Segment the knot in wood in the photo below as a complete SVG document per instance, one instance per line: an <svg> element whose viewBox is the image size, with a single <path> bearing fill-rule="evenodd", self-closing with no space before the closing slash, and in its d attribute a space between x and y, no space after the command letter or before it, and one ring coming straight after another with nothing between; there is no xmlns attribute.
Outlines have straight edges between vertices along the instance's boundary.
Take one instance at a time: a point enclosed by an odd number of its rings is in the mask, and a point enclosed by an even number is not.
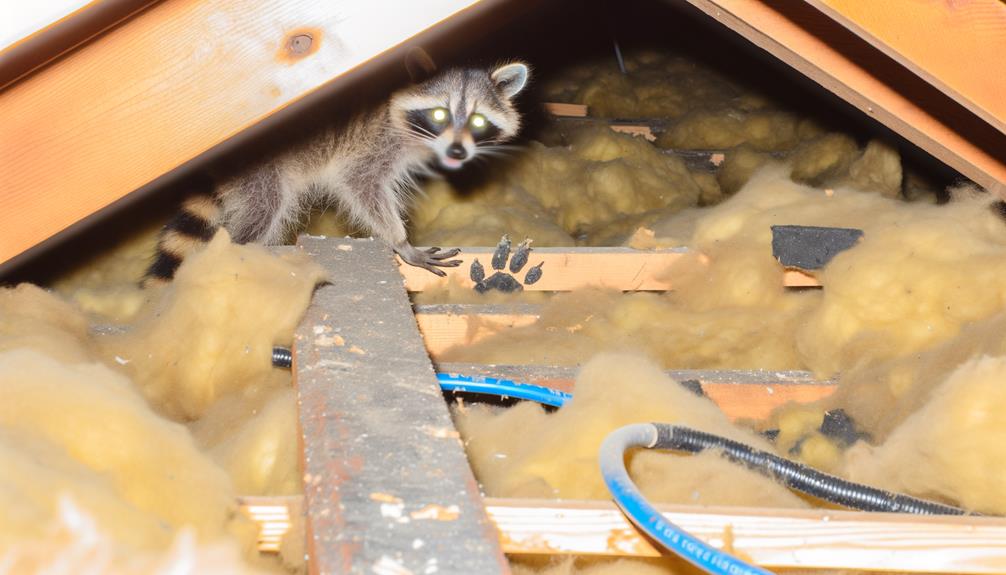
<svg viewBox="0 0 1006 575"><path fill-rule="evenodd" d="M286 47L290 55L297 56L301 56L307 54L311 49L313 39L310 34L302 33L291 36L288 40Z"/></svg>

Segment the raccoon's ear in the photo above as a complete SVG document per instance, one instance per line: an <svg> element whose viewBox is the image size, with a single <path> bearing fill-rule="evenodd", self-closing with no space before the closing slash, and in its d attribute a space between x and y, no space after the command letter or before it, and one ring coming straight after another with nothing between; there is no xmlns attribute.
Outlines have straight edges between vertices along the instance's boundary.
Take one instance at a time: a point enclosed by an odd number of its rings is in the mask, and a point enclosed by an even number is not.
<svg viewBox="0 0 1006 575"><path fill-rule="evenodd" d="M517 62L501 66L491 73L492 80L506 98L510 99L522 90L526 85L530 75L529 67L523 63Z"/></svg>
<svg viewBox="0 0 1006 575"><path fill-rule="evenodd" d="M418 83L427 79L435 73L437 69L436 64L428 53L423 49L419 47L412 47L407 53L405 57L405 66L413 83Z"/></svg>

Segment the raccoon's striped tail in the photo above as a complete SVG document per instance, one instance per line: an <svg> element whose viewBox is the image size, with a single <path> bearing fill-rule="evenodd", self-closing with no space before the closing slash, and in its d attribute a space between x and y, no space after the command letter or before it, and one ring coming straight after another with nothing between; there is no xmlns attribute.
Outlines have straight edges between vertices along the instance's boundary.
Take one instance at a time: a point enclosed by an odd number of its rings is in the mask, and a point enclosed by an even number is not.
<svg viewBox="0 0 1006 575"><path fill-rule="evenodd" d="M211 240L221 225L221 206L214 196L200 195L188 198L183 202L180 210L165 226L160 233L155 257L140 284L145 287L170 281L185 258Z"/></svg>

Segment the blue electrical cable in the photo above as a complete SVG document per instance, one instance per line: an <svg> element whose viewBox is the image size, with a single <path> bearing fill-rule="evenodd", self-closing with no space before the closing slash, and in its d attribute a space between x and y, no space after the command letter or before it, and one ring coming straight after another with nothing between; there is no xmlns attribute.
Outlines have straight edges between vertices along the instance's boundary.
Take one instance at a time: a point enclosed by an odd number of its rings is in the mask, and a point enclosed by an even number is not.
<svg viewBox="0 0 1006 575"><path fill-rule="evenodd" d="M710 545L672 524L644 498L629 476L624 464L624 454L627 449L634 447L652 448L657 442L659 433L655 425L647 423L626 425L610 433L602 443L599 456L601 474L616 504L636 526L663 546L706 572L716 575L771 575L770 571L748 564Z"/></svg>
<svg viewBox="0 0 1006 575"><path fill-rule="evenodd" d="M442 391L448 391L465 392L529 400L542 404L561 408L573 395L551 388L489 377L475 376L465 376L456 374L436 373Z"/></svg>

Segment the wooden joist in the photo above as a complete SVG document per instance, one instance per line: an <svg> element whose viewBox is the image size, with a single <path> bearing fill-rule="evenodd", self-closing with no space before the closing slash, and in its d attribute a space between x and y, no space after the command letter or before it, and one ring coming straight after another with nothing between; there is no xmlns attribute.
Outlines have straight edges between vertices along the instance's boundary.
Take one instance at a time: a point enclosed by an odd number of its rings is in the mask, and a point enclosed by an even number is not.
<svg viewBox="0 0 1006 575"><path fill-rule="evenodd" d="M541 279L531 285L525 285L523 289L529 291L570 291L590 287L595 287L628 291L666 291L674 288L670 269L688 253L688 248L671 248L646 250L618 247L547 247L532 249L527 267L514 275L521 281L531 266L543 263ZM477 258L489 274L494 272L489 265L494 248L480 247L464 247L458 257L463 263L455 268L442 268L447 274L446 278L437 277L425 270L399 262L401 272L409 292L420 292L441 286L446 282L458 282L467 287L475 287L470 275L470 264ZM821 285L811 274L794 270L783 270L780 281L787 287L807 287Z"/></svg>
<svg viewBox="0 0 1006 575"><path fill-rule="evenodd" d="M1006 522L1003 518L927 516L831 510L786 509L657 505L669 521L718 548L724 548L764 567L780 569L829 569L919 573L987 574L1006 572ZM502 548L508 555L571 555L646 558L664 556L610 501L542 500L488 498L484 501L490 518L497 529ZM260 551L271 552L276 546L275 532L283 531L285 537L302 538L295 519L302 506L300 497L257 497L240 499L241 510L260 525Z"/></svg>
<svg viewBox="0 0 1006 575"><path fill-rule="evenodd" d="M810 372L803 371L743 370L668 370L668 375L676 381L698 383L706 396L720 407L727 416L733 419L763 420L775 409L790 402L809 403L822 399L834 392L835 382L816 380ZM578 369L571 367L529 365L500 365L464 364L435 362L437 372L467 375L480 375L539 385L575 394L574 381Z"/></svg>
<svg viewBox="0 0 1006 575"><path fill-rule="evenodd" d="M658 507L669 521L716 547L726 548L762 567L792 569L827 569L930 573L1006 573L1006 522L1003 518L928 516L827 510L707 507L662 504ZM506 554L561 554L654 557L662 555L611 502L598 502L487 499L487 510L498 528Z"/></svg>
<svg viewBox="0 0 1006 575"><path fill-rule="evenodd" d="M760 47L966 176L993 192L1006 198L1006 134L972 113L966 106L945 94L806 2L768 2L760 0L687 0L693 5L718 22ZM927 4L947 4L944 13L955 12L957 3L918 2L902 0L889 5L883 2L861 2L861 11L885 10L896 18L897 26L886 29L890 34L904 35L905 28L912 28L911 36L933 49L941 49L955 37L969 33L954 34L947 30L934 30L930 20L915 21L910 14ZM954 61L964 70L963 61L975 58L981 61L995 61L991 70L968 65L967 70L975 82L986 83L988 75L1004 76L1002 58L997 59L1001 43L963 49L967 56ZM1003 20L992 18L979 20L1001 28ZM985 86L1002 85L999 78ZM999 0L989 0L978 5L994 4Z"/></svg>
<svg viewBox="0 0 1006 575"><path fill-rule="evenodd" d="M526 267L515 275L520 281L531 267L543 262L542 278L532 285L524 286L525 291L568 291L589 286L617 289L628 291L661 291L672 289L667 273L670 267L688 252L686 248L672 248L647 251L616 247L576 248L547 247L533 249ZM477 258L489 274L493 273L490 264L494 248L478 247L465 247L457 258L463 260L460 266L453 268L442 268L447 274L446 280L420 268L402 264L400 270L405 279L406 287L411 292L423 291L441 285L446 281L459 282L466 286L475 286L470 277L470 264Z"/></svg>
<svg viewBox="0 0 1006 575"><path fill-rule="evenodd" d="M497 0L365 1L264 0L252 3L223 0L176 0L156 3L92 41L0 91L0 265L107 206L221 144L250 127L322 88L331 89L346 81L346 73L444 19L503 4Z"/></svg>
<svg viewBox="0 0 1006 575"><path fill-rule="evenodd" d="M543 104L545 111L552 115L566 117L586 117L588 114L588 106L581 104L567 103L551 102L547 102Z"/></svg>
<svg viewBox="0 0 1006 575"><path fill-rule="evenodd" d="M484 305L469 304L434 304L415 306L414 310L419 329L423 337L427 351L435 362L446 350L459 345L469 345L508 329L532 325L539 319L540 306L532 304Z"/></svg>
<svg viewBox="0 0 1006 575"><path fill-rule="evenodd" d="M411 573L502 574L508 571L494 531L486 516L478 488L442 397L390 249L379 241L301 237L298 247L328 269L330 283L319 288L295 336L295 372L302 437L310 573Z"/></svg>

